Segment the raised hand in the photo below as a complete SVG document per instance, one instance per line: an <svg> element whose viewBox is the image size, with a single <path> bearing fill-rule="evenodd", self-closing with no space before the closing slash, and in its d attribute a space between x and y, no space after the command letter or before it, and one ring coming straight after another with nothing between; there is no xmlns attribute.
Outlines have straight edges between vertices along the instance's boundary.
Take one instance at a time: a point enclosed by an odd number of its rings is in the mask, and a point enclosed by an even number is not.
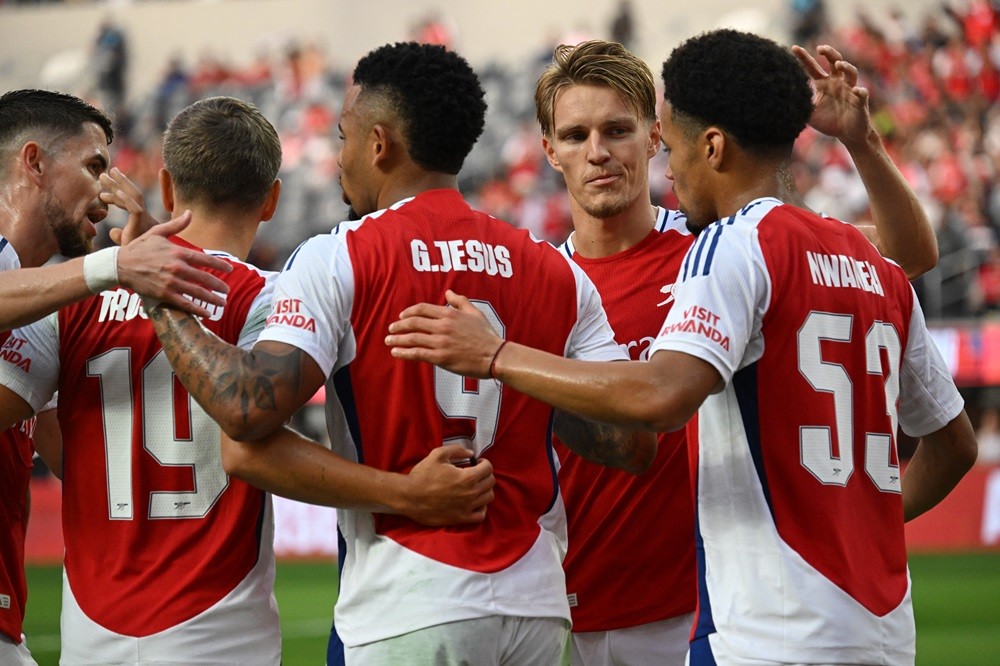
<svg viewBox="0 0 1000 666"><path fill-rule="evenodd" d="M159 222L150 215L145 208L144 197L140 189L116 167L100 175L100 182L104 190L100 194L100 198L104 203L117 206L128 213L128 219L124 229L111 229L109 233L113 242L120 245L127 244L155 226Z"/></svg>
<svg viewBox="0 0 1000 666"><path fill-rule="evenodd" d="M858 71L856 67L844 59L839 51L828 45L821 45L816 48L817 55L826 60L829 72L806 50L799 46L793 46L792 50L813 82L814 94L814 109L809 124L819 132L838 139L845 143L864 141L874 129L868 107L869 93L868 89L858 85Z"/></svg>
<svg viewBox="0 0 1000 666"><path fill-rule="evenodd" d="M183 230L191 221L190 210L166 223L160 224L147 213L141 191L116 168L101 175L101 182L105 190L100 195L102 201L128 211L129 218L124 230L112 229L112 240L122 245L118 255L118 276L120 284L146 297L169 304L195 316L210 317L210 312L205 305L224 306L228 285L207 271L230 272L233 266L219 258L172 243L167 238Z"/></svg>
<svg viewBox="0 0 1000 666"><path fill-rule="evenodd" d="M461 445L448 445L436 448L423 460L413 467L408 476L412 483L412 490L404 514L421 524L432 526L482 522L485 518L488 504L493 500L495 480L492 466L488 460L477 459L476 464L468 467L455 466L455 462L469 459L475 453Z"/></svg>
<svg viewBox="0 0 1000 666"><path fill-rule="evenodd" d="M233 266L221 259L199 251L183 247L171 242L166 238L182 230L190 223L191 215L187 210L183 215L166 223L158 224L120 249L118 256L118 275L120 284L145 297L161 301L197 317L209 317L210 313L205 304L224 307L229 286L207 270L230 272Z"/></svg>
<svg viewBox="0 0 1000 666"><path fill-rule="evenodd" d="M392 348L391 352L396 358L429 362L457 374L478 378L488 378L493 357L503 342L483 315L467 298L448 289L446 296L449 307L422 303L409 307L401 313L400 320L390 324L386 344Z"/></svg>

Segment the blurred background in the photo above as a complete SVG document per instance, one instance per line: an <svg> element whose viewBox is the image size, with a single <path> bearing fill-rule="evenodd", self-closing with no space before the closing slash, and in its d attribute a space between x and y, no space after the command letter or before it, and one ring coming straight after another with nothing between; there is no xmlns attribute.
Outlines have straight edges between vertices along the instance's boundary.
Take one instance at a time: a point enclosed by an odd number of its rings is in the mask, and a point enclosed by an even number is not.
<svg viewBox="0 0 1000 666"><path fill-rule="evenodd" d="M364 4L345 0L0 0L0 91L26 87L52 88L80 95L112 113L117 124L112 161L145 190L149 208L162 216L155 185L164 125L177 111L198 98L224 93L254 101L280 132L284 152L282 197L276 217L262 227L250 261L275 270L303 238L332 228L347 214L336 181L337 123L340 106L355 60L378 44L409 39L444 44L466 56L480 74L490 102L486 130L459 178L464 194L478 207L554 242L562 242L572 226L562 181L544 162L533 107L533 84L557 45L596 37L619 40L646 60L656 75L670 48L699 31L725 26L751 30L787 44L833 43L861 70L861 83L871 90L872 113L892 155L928 211L937 233L941 256L938 267L914 283L936 340L965 396L980 442L980 464L941 506L907 526L918 627L918 664L1000 664L1000 104L1000 2L985 0L867 0L863 3L814 0L701 0L695 4L660 0L510 0L492 3L451 0L380 0ZM333 511L279 501L277 508L278 590L286 649L285 664L321 663L335 594L335 520ZM61 538L58 484L40 464L33 485L33 511L28 546L30 595L26 635L40 665L57 663ZM854 223L869 219L866 194L843 148L808 129L797 142L796 180L810 208ZM671 207L675 202L659 155L651 169L653 202ZM298 415L299 427L322 438L322 410L317 405ZM916 443L900 438L904 458Z"/></svg>

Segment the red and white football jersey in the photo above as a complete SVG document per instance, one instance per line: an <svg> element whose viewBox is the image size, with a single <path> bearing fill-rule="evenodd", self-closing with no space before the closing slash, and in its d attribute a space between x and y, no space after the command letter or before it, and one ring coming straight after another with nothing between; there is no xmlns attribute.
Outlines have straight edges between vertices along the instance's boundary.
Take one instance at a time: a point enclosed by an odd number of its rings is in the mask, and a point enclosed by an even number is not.
<svg viewBox="0 0 1000 666"><path fill-rule="evenodd" d="M669 348L711 362L725 381L725 390L708 398L687 428L695 478L698 542L699 605L691 652L691 664L744 662L913 664L915 646L895 437L898 425L915 437L943 428L964 406L945 364L928 336L919 305L903 271L887 260L853 227L767 198L754 201L733 216L706 227L686 256L674 291L675 303L650 353Z"/></svg>
<svg viewBox="0 0 1000 666"><path fill-rule="evenodd" d="M683 430L659 435L659 450L650 469L638 476L587 461L556 441L560 461L559 480L567 512L569 546L564 564L574 632L605 631L650 623L693 612L696 598L693 497ZM682 260L693 241L681 213L660 208L654 228L644 240L628 250L603 258L585 258L576 253L572 236L560 249L580 265L597 287L617 342L633 360L646 360L652 344L673 301L672 289Z"/></svg>
<svg viewBox="0 0 1000 666"><path fill-rule="evenodd" d="M625 359L612 334L593 284L576 265L549 245L506 223L471 209L456 190L431 190L306 242L293 254L277 282L273 312L260 339L288 343L306 351L327 374L328 424L336 452L376 468L405 473L441 444L463 441L493 464L496 478L495 497L483 524L429 529L405 518L354 511L338 511L339 525L346 543L336 615L337 630L346 646L358 645L449 622L493 615L570 618L561 566L565 526L550 436L551 408L493 381L468 380L432 366L394 359L384 341L389 326L407 306L423 301L442 303L447 288L471 298L502 337L561 355L598 360Z"/></svg>
<svg viewBox="0 0 1000 666"><path fill-rule="evenodd" d="M280 638L273 586L272 520L269 495L223 472L219 427L193 400L175 376L136 294L122 288L106 291L13 333L26 361L20 365L0 363L0 381L38 408L58 389L58 416L63 436L63 527L66 547L62 658L69 664L94 658L103 663L144 660L184 663L231 663L234 657L223 650L235 638L252 663L277 663L280 658ZM247 348L253 343L269 311L272 282L266 274L224 253L212 253L233 263L234 271L220 276L231 288L224 307L214 309L203 325L225 341Z"/></svg>
<svg viewBox="0 0 1000 666"><path fill-rule="evenodd" d="M16 643L21 643L27 589L24 570L24 552L28 513L27 500L34 449L32 435L35 421L33 417L0 433L0 505L0 631ZM0 357L10 363L23 363L17 341L10 341L10 331L0 331ZM20 268L20 262L14 248L0 235L0 272Z"/></svg>

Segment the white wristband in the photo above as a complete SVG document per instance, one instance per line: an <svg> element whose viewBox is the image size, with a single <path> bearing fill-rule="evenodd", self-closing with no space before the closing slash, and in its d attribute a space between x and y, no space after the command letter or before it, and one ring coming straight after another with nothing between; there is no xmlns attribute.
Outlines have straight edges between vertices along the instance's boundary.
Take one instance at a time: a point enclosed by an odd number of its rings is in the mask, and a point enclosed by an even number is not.
<svg viewBox="0 0 1000 666"><path fill-rule="evenodd" d="M120 247L108 248L86 255L83 262L83 276L86 284L91 293L95 294L119 285L117 260Z"/></svg>

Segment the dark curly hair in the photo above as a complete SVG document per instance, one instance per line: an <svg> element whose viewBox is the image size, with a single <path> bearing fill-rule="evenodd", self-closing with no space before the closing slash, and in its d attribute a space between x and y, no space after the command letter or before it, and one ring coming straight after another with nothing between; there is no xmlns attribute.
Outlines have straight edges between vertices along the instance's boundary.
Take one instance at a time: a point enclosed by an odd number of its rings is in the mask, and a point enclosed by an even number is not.
<svg viewBox="0 0 1000 666"><path fill-rule="evenodd" d="M766 152L789 149L808 121L813 109L811 88L808 76L790 50L772 41L753 34L726 29L701 34L684 42L671 53L662 68L665 100L671 104L675 120L693 127L717 126L733 136L740 145L751 151Z"/></svg>
<svg viewBox="0 0 1000 666"><path fill-rule="evenodd" d="M361 97L381 96L400 120L401 128L411 159L418 165L430 171L457 174L483 130L486 110L485 95L477 76L463 57L440 46L407 42L382 46L370 52L359 61L354 72L353 81L362 88Z"/></svg>

